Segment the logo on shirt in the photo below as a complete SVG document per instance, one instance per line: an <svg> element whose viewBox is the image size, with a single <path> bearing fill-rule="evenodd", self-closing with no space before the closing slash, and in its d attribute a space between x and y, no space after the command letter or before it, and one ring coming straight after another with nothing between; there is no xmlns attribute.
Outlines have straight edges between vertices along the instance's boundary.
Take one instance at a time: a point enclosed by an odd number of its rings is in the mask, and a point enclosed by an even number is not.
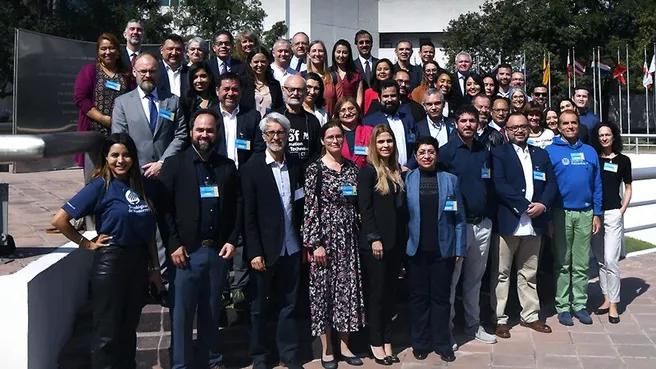
<svg viewBox="0 0 656 369"><path fill-rule="evenodd" d="M567 158L562 158L561 163L566 166L570 164L570 160Z"/></svg>
<svg viewBox="0 0 656 369"><path fill-rule="evenodd" d="M131 205L135 205L139 203L140 201L140 199L138 195L133 191L129 189L128 189L125 194L125 197L129 204Z"/></svg>

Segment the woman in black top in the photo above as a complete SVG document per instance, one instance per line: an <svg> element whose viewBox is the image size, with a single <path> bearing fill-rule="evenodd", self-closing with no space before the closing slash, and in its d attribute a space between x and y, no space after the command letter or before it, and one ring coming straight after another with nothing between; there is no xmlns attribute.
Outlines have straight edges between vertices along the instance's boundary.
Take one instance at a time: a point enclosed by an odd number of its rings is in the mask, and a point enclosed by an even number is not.
<svg viewBox="0 0 656 369"><path fill-rule="evenodd" d="M255 46L245 60L248 65L247 72L247 79L241 93L240 104L240 109L247 111L254 109L258 111L262 117L274 110L281 108L284 104L281 86L274 76L273 71L270 66L272 59L271 55L267 49L261 46Z"/></svg>
<svg viewBox="0 0 656 369"><path fill-rule="evenodd" d="M182 107L185 117L185 121L189 121L189 117L196 111L200 109L209 109L218 102L215 84L211 70L209 66L205 61L192 64L188 72L188 80L190 88L186 92L182 99Z"/></svg>
<svg viewBox="0 0 656 369"><path fill-rule="evenodd" d="M619 129L615 124L601 123L594 128L592 136L592 144L598 153L601 170L603 197L603 205L602 228L592 239L592 250L599 267L599 276L600 286L604 295L604 302L596 311L596 315L608 314L609 323L617 324L620 320L617 308L620 296L620 286L619 261L622 242L624 237L623 216L630 202L632 195L632 181L631 162L629 158L621 153L622 149L622 143ZM622 181L624 184L624 194L622 198L619 192Z"/></svg>

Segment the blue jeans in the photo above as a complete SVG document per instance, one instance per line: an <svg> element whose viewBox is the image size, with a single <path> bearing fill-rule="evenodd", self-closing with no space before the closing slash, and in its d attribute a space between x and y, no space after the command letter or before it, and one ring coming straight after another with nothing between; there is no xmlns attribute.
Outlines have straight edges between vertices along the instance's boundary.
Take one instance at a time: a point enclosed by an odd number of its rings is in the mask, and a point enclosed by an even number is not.
<svg viewBox="0 0 656 369"><path fill-rule="evenodd" d="M185 369L192 365L192 336L194 318L197 309L197 328L199 344L197 354L199 355L194 362L207 362L209 367L222 363L223 357L219 350L220 343L219 334L219 318L222 298L221 294L226 278L226 261L218 255L220 250L212 248L201 247L196 249L186 249L189 255L186 268L182 269L172 267L170 293L172 298L170 315L171 319L172 335L171 369Z"/></svg>

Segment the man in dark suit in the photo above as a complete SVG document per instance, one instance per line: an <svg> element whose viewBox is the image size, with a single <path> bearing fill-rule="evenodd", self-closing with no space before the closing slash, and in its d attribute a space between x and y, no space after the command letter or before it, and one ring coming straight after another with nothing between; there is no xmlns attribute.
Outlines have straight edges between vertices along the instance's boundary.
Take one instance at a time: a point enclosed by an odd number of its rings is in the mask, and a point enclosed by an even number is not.
<svg viewBox="0 0 656 369"><path fill-rule="evenodd" d="M371 55L371 51L373 44L373 39L371 34L365 30L360 30L355 35L355 43L359 56L354 61L356 68L364 78L363 83L363 90L367 90L370 86L369 84L374 73L372 73L374 64L379 59Z"/></svg>
<svg viewBox="0 0 656 369"><path fill-rule="evenodd" d="M184 41L179 35L171 34L166 37L160 49L162 58L159 62L160 73L159 74L158 88L162 91L167 91L181 98L189 88L188 73L189 68L184 62L183 49L184 51Z"/></svg>
<svg viewBox="0 0 656 369"><path fill-rule="evenodd" d="M363 120L363 124L374 127L379 124L386 124L391 128L394 134L399 154L399 163L405 171L416 168L417 163L412 152L415 139L415 123L411 114L404 112L399 109L399 86L396 81L391 80L380 81L379 88L379 101L381 106L381 110L366 116Z"/></svg>
<svg viewBox="0 0 656 369"><path fill-rule="evenodd" d="M474 97L473 102L474 107L479 111L479 125L476 134L476 138L490 150L493 148L503 144L504 140L503 134L488 125L490 118L490 97L484 94L480 94Z"/></svg>
<svg viewBox="0 0 656 369"><path fill-rule="evenodd" d="M393 72L395 73L400 70L404 70L410 75L410 84L409 91L411 91L420 84L423 72L420 66L416 66L410 63L410 59L413 53L413 48L412 43L408 40L400 40L397 44L395 52L398 61L393 66Z"/></svg>
<svg viewBox="0 0 656 369"><path fill-rule="evenodd" d="M144 32L142 21L135 19L131 19L126 25L123 35L126 41L126 47L121 50L120 59L123 65L127 66L131 69L137 56L142 52L141 44Z"/></svg>
<svg viewBox="0 0 656 369"><path fill-rule="evenodd" d="M259 123L267 148L264 152L255 154L240 169L243 198L244 217L245 257L250 262L252 269L251 281L254 293L251 305L251 333L250 352L254 369L266 369L269 351L266 346L266 327L269 305L268 299L272 288L276 291L278 304L280 308L276 338L276 343L281 361L290 369L303 369L298 357L298 339L295 313L297 300L301 257L301 241L300 230L303 216L304 196L302 166L295 158L285 154L285 148L290 130L290 121L283 115L273 111Z"/></svg>
<svg viewBox="0 0 656 369"><path fill-rule="evenodd" d="M506 125L506 130L510 142L495 148L491 151L495 188L498 197L497 226L501 238L497 249L492 249L491 278L493 290L491 294L492 308L496 311L497 326L494 334L501 338L510 338L510 328L505 310L510 284L510 274L513 264L518 266L517 275L517 290L522 307L520 324L542 333L551 333L551 328L539 320L540 304L536 287L537 270L542 238L548 231L548 210L552 205L557 195L558 189L554 172L548 153L544 150L527 144L529 133L529 126L527 118L519 112L511 113Z"/></svg>
<svg viewBox="0 0 656 369"><path fill-rule="evenodd" d="M410 91L411 78L407 71L403 70L399 70L394 73L393 80L395 80L399 86L399 111L412 116L415 122L422 120L424 117L424 109L419 102L415 102L409 97ZM367 115L373 114L381 110L381 105L379 100L373 100L368 110Z"/></svg>
<svg viewBox="0 0 656 369"><path fill-rule="evenodd" d="M215 153L213 147L216 143L218 116L209 110L199 110L193 114L190 120L192 145L183 152L168 158L164 163L160 176L162 192L161 196L168 233L167 249L175 266L170 272L171 278L170 294L172 298L171 313L172 346L171 357L171 368L185 368L192 363L192 335L194 319L197 313L197 322L199 345L196 361L207 363L207 367L214 369L223 368L223 358L220 352L219 327L218 323L222 299L221 291L227 275L227 260L233 257L239 233L238 189L239 185L236 167L232 161Z"/></svg>
<svg viewBox="0 0 656 369"><path fill-rule="evenodd" d="M430 136L437 140L439 147L444 146L451 137L455 129L453 119L443 117L443 110L445 99L443 94L435 88L431 88L424 94L422 104L425 110L425 118L416 124L416 131L417 137Z"/></svg>
<svg viewBox="0 0 656 369"><path fill-rule="evenodd" d="M467 97L465 86L466 79L469 75L472 64L470 54L461 50L455 57L456 69L452 77L452 94L455 104L452 110L456 110L460 106L465 105L470 103Z"/></svg>
<svg viewBox="0 0 656 369"><path fill-rule="evenodd" d="M222 74L228 72L232 72L238 75L244 81L246 77L246 65L238 59L233 59L231 55L234 47L234 37L228 30L221 30L214 35L212 49L217 57L209 59L209 65L215 80Z"/></svg>

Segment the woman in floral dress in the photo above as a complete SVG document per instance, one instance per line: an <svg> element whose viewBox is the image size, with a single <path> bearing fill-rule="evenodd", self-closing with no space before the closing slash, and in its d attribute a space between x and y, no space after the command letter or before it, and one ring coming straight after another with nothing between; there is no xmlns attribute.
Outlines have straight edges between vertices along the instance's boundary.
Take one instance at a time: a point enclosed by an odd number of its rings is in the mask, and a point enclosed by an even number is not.
<svg viewBox="0 0 656 369"><path fill-rule="evenodd" d="M363 295L358 247L357 181L358 169L355 163L342 157L342 147L344 140L344 131L338 122L329 122L322 127L323 156L307 168L305 188L305 204L303 232L303 242L312 254L310 268L310 305L312 318L311 327L313 336L321 336L322 348L322 366L327 369L333 369L338 366L331 345L330 333L333 328L340 333L340 350L343 358L349 365L362 365L362 361L351 352L348 346L348 337L350 332L358 331L365 324Z"/></svg>

